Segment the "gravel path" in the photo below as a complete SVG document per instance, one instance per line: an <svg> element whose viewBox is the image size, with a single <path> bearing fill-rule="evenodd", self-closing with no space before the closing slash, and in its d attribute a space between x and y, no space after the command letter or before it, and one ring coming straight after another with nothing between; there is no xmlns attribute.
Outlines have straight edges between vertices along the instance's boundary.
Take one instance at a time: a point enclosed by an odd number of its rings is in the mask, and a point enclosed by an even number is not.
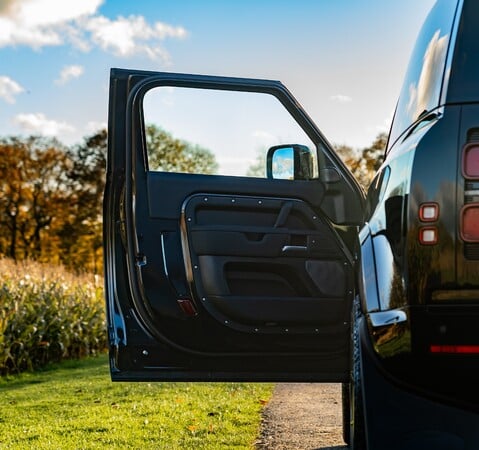
<svg viewBox="0 0 479 450"><path fill-rule="evenodd" d="M256 445L257 450L347 450L342 437L341 384L297 383L281 383L276 385L272 398L264 410L260 437Z"/></svg>

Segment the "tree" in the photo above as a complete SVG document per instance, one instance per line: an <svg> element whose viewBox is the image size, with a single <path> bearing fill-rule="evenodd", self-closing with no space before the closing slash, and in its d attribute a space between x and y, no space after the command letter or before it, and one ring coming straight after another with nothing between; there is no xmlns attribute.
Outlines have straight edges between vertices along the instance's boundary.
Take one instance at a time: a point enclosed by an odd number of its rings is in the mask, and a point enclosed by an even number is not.
<svg viewBox="0 0 479 450"><path fill-rule="evenodd" d="M382 164L386 147L388 137L386 133L380 133L369 147L364 148L361 152L361 158L357 176L360 182L363 186L368 187L374 176Z"/></svg>
<svg viewBox="0 0 479 450"><path fill-rule="evenodd" d="M171 134L152 124L146 125L146 142L148 154L149 169L152 170L171 172L180 172L204 174L213 174L218 172L218 165L214 155L210 150L173 137Z"/></svg>
<svg viewBox="0 0 479 450"><path fill-rule="evenodd" d="M379 133L371 145L359 151L356 151L350 147L345 145L334 145L336 151L355 176L360 184L366 189L369 185L377 171L380 167L383 161L384 153L387 142L387 133Z"/></svg>
<svg viewBox="0 0 479 450"><path fill-rule="evenodd" d="M66 156L70 162L69 169L66 174L68 182L67 190L68 204L62 215L62 220L56 230L56 234L61 252L61 262L70 269L79 270L85 270L96 273L101 272L102 266L102 199L105 182L105 177L107 146L107 133L105 129L84 138L83 142L66 150Z"/></svg>
<svg viewBox="0 0 479 450"><path fill-rule="evenodd" d="M57 140L37 137L20 138L12 137L0 140L0 253L15 259L24 259L29 258L64 264L71 268L80 269L90 269L94 268L85 257L86 252L90 258L92 247L94 252L98 252L101 247L101 210L106 154L106 132L104 131L85 139L84 144L68 149Z"/></svg>
<svg viewBox="0 0 479 450"><path fill-rule="evenodd" d="M65 204L67 188L66 173L68 169L69 162L61 144L57 140L37 137L21 138L12 137L0 139L0 202L1 248L3 253L14 259L21 258L33 258L40 259L42 255L42 239L44 232L52 227L54 219Z"/></svg>

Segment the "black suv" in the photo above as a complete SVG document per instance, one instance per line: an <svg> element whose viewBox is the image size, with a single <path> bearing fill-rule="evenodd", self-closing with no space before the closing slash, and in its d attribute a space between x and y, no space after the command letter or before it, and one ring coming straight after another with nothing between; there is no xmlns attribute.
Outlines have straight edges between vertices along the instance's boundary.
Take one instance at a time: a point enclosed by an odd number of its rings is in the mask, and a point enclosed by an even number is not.
<svg viewBox="0 0 479 450"><path fill-rule="evenodd" d="M108 166L104 210L105 271L112 380L221 380L342 382L345 388L345 436L354 448L385 449L479 449L479 391L477 384L479 353L479 26L478 0L439 0L429 14L417 41L398 102L383 164L365 195L320 131L281 82L272 81L112 69L110 89ZM191 127L191 136L200 135L208 125L214 137L229 136L223 151L238 154L243 127L256 112L255 123L263 121L263 127L278 125L276 140L264 154L265 174L232 174L199 169L170 168L158 165L148 125L153 117L163 126ZM172 121L164 94L173 94L177 108L186 120ZM227 120L230 114L208 114L216 105L243 114L244 120ZM263 114L263 103L274 102L274 113ZM191 108L199 109L195 121L191 121Z"/></svg>

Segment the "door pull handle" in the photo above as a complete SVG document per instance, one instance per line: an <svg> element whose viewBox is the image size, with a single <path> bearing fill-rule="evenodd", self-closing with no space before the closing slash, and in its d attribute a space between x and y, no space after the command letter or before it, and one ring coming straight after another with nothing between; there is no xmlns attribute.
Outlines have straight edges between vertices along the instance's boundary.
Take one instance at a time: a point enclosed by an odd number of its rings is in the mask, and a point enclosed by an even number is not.
<svg viewBox="0 0 479 450"><path fill-rule="evenodd" d="M308 248L305 246L299 246L289 245L285 245L284 247L283 245L282 251L283 253L300 252L307 252Z"/></svg>

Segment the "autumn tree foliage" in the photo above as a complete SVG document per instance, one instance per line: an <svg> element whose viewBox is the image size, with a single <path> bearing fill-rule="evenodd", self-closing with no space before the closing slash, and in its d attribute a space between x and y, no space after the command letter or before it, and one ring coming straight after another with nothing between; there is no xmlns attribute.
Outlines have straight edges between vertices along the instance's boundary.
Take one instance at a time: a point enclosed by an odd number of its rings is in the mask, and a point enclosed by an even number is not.
<svg viewBox="0 0 479 450"><path fill-rule="evenodd" d="M180 139L175 138L168 132L153 124L146 125L146 144L148 151L148 158L150 170L182 172L187 173L212 174L217 173L218 167L214 154L209 150Z"/></svg>
<svg viewBox="0 0 479 450"><path fill-rule="evenodd" d="M102 273L102 198L104 189L107 148L107 130L101 130L84 138L82 143L68 148L55 139L36 137L11 137L0 139L0 255L16 260L29 259L63 265L74 271ZM157 170L200 173L214 173L218 167L214 155L208 150L177 139L168 133L155 126L148 126L146 132L151 170Z"/></svg>
<svg viewBox="0 0 479 450"><path fill-rule="evenodd" d="M91 142L107 134L102 132L86 140L84 144L74 148L68 148L55 139L36 137L21 138L13 137L0 139L0 254L16 260L31 259L56 263L62 263L72 268L98 269L83 257L84 250L88 245L88 237L95 233L99 234L101 198L104 182L103 176L106 144L96 147L92 146ZM94 250L102 246L100 241Z"/></svg>
<svg viewBox="0 0 479 450"><path fill-rule="evenodd" d="M64 194L67 200L65 208L57 213L57 227L45 236L46 247L53 239L56 244L55 249L58 256L56 260L50 256L50 261L61 263L70 269L98 273L102 272L102 197L105 181L105 175L107 144L107 135L106 130L102 130L85 138L81 144L65 149L64 153L69 163L65 174L67 185Z"/></svg>
<svg viewBox="0 0 479 450"><path fill-rule="evenodd" d="M358 151L346 145L335 145L335 149L336 151L351 171L363 188L367 189L375 174L382 164L387 141L387 133L379 133L371 145Z"/></svg>
<svg viewBox="0 0 479 450"><path fill-rule="evenodd" d="M12 137L0 140L0 250L2 254L14 259L25 259L29 258L38 259L45 255L46 250L42 245L42 235L47 231L54 230L57 225L56 219L65 206L67 200L68 186L69 181L67 175L71 162L61 144L55 140L33 137L25 139Z"/></svg>

